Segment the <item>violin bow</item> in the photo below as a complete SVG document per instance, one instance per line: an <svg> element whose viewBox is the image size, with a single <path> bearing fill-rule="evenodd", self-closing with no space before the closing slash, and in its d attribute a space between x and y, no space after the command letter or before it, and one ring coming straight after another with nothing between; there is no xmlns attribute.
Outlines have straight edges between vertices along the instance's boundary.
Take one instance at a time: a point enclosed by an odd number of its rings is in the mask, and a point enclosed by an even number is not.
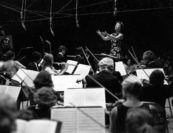
<svg viewBox="0 0 173 133"><path fill-rule="evenodd" d="M97 62L98 64L99 61L96 57L90 50L87 46L86 48L88 51L93 57Z"/></svg>
<svg viewBox="0 0 173 133"><path fill-rule="evenodd" d="M140 66L141 70L145 73L148 78L149 78L149 76L146 71L142 68L138 60L138 59L135 58L135 57L129 49L128 51L129 53L136 63Z"/></svg>
<svg viewBox="0 0 173 133"><path fill-rule="evenodd" d="M92 72L95 73L93 68L89 60L88 59L84 50L83 47L80 47L80 48L82 51L84 55L86 60L87 60L87 62L91 68Z"/></svg>

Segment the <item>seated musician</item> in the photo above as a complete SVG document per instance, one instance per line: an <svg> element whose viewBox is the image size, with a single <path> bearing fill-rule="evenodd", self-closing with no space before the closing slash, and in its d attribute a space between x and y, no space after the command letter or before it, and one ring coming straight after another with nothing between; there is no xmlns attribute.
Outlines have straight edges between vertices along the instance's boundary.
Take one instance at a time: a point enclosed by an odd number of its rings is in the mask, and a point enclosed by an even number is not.
<svg viewBox="0 0 173 133"><path fill-rule="evenodd" d="M41 59L41 53L37 52L39 51L34 51L33 53L32 51L32 56L31 61L28 65L27 68L31 70L38 71L40 70L39 63Z"/></svg>
<svg viewBox="0 0 173 133"><path fill-rule="evenodd" d="M41 71L36 77L34 81L34 85L36 90L37 90L43 87L51 87L52 89L53 85L54 87L51 75L46 71Z"/></svg>
<svg viewBox="0 0 173 133"><path fill-rule="evenodd" d="M37 119L41 119L45 118L50 119L50 114L51 110L50 112L52 106L56 105L57 101L57 97L54 92L52 88L47 87L43 87L41 88L36 92L34 94L34 103L35 101L36 105L31 106L27 109L33 112L34 114L34 118Z"/></svg>
<svg viewBox="0 0 173 133"><path fill-rule="evenodd" d="M172 96L173 96L172 85L173 84L168 85L164 85L164 81L165 77L162 71L158 70L156 70L152 72L149 78L149 82L144 82L143 91L141 98L143 101L147 101L154 102L160 104L164 109L165 105L166 99Z"/></svg>
<svg viewBox="0 0 173 133"><path fill-rule="evenodd" d="M100 83L109 90L109 91L118 96L120 96L121 90L121 85L118 80L116 76L113 75L116 75L114 71L114 61L110 58L104 58L99 62L98 67L99 65L99 72L93 76L94 79ZM87 87L101 87L93 81L89 76L86 76L86 81ZM114 103L116 99L113 97L107 92L106 93L106 102L109 103Z"/></svg>
<svg viewBox="0 0 173 133"><path fill-rule="evenodd" d="M58 53L55 57L55 62L66 62L67 59L66 58L67 49L66 46L62 45L60 47L59 45L58 52Z"/></svg>
<svg viewBox="0 0 173 133"><path fill-rule="evenodd" d="M143 65L145 65L147 69L148 68L162 68L163 66L162 62L160 61L162 60L157 59L156 56L153 51L149 50L147 52L146 50L143 54L142 66Z"/></svg>
<svg viewBox="0 0 173 133"><path fill-rule="evenodd" d="M59 70L56 70L53 66L54 58L52 54L46 54L43 59L42 65L40 66L42 66L42 70L45 71L46 71L52 75L60 75L64 74L67 69L67 65L65 64L64 63L64 68L63 69L58 71Z"/></svg>
<svg viewBox="0 0 173 133"><path fill-rule="evenodd" d="M154 125L156 127L157 131L161 131L158 133L166 133L162 131L165 131L164 120L166 120L164 109L157 104L153 103L149 103L140 101L140 99L142 92L142 82L135 76L131 75L125 79L122 84L122 90L124 101L118 104L117 105L117 106L112 109L110 116L110 133L126 133L126 118L129 110L132 109L144 109L151 112L154 118L158 118L157 119L153 119L155 120ZM160 122L162 121L163 123Z"/></svg>

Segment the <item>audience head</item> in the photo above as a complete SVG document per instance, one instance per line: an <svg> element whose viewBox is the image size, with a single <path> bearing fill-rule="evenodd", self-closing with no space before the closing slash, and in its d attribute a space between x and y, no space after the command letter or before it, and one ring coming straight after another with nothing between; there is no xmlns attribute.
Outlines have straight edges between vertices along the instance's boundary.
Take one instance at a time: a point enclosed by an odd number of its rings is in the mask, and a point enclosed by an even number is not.
<svg viewBox="0 0 173 133"><path fill-rule="evenodd" d="M140 96L142 92L142 84L140 80L135 76L133 75L131 75L125 79L122 83L122 93L124 98L133 97L139 99Z"/></svg>
<svg viewBox="0 0 173 133"><path fill-rule="evenodd" d="M41 71L37 76L34 81L35 88L38 89L42 87L53 87L53 82L50 74L46 71Z"/></svg>
<svg viewBox="0 0 173 133"><path fill-rule="evenodd" d="M49 107L54 106L57 102L57 98L52 88L48 87L43 87L39 89L34 95L34 99L35 103L39 105L40 106L45 107Z"/></svg>
<svg viewBox="0 0 173 133"><path fill-rule="evenodd" d="M127 114L126 121L126 133L156 133L153 127L153 120L152 116L149 112L148 110L140 108L132 108L134 109L130 109Z"/></svg>
<svg viewBox="0 0 173 133"><path fill-rule="evenodd" d="M99 61L98 65L99 67L99 71L104 71L113 72L114 70L114 63L113 59L109 58L105 57L107 58L103 58L103 59Z"/></svg>
<svg viewBox="0 0 173 133"><path fill-rule="evenodd" d="M10 133L16 130L15 120L16 118L17 113L17 109L15 101L9 96L4 94L0 94L0 132L5 133Z"/></svg>
<svg viewBox="0 0 173 133"><path fill-rule="evenodd" d="M162 71L158 70L156 70L152 72L149 78L150 80L150 82L152 85L159 86L164 84L164 81L165 77Z"/></svg>

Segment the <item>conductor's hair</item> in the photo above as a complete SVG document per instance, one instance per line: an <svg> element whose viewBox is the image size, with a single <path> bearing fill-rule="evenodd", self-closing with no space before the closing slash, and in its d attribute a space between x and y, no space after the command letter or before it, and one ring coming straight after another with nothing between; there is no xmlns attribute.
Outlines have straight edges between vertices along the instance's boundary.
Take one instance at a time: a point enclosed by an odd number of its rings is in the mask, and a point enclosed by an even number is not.
<svg viewBox="0 0 173 133"><path fill-rule="evenodd" d="M124 23L121 21L116 21L116 25L118 22L121 26L122 29L124 27Z"/></svg>

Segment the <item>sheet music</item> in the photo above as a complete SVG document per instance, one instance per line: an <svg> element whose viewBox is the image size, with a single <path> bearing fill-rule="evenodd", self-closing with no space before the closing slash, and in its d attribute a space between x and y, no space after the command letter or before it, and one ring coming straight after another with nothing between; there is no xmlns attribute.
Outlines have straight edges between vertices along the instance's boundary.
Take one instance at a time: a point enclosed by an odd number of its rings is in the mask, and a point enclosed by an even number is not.
<svg viewBox="0 0 173 133"><path fill-rule="evenodd" d="M78 74L82 76L83 78L89 74L91 67L92 66L81 64L79 64L76 69L74 73L74 74Z"/></svg>
<svg viewBox="0 0 173 133"><path fill-rule="evenodd" d="M91 107L77 108L79 109L73 108L67 108L63 107L61 108L52 108L51 113L51 119L54 120L59 120L63 122L62 131L62 133L105 133L105 129L100 125L105 126L105 113L103 108L95 107ZM92 119L96 120L97 122L97 123L94 121ZM88 116L84 115L87 114ZM80 110L82 111L79 111ZM82 113L83 112L85 113Z"/></svg>
<svg viewBox="0 0 173 133"><path fill-rule="evenodd" d="M124 65L122 61L118 62L115 62L115 70L119 72L121 72L119 73L123 76L127 75L127 73L125 69Z"/></svg>
<svg viewBox="0 0 173 133"><path fill-rule="evenodd" d="M77 133L77 125L76 127L77 123L76 119L77 117L77 113L75 109L73 108L52 108L51 111L51 120L55 120L62 121L63 125L62 123L62 128L61 132L64 133Z"/></svg>
<svg viewBox="0 0 173 133"><path fill-rule="evenodd" d="M10 86L0 85L0 93L2 94L6 94L10 96L16 101L17 101L19 95L21 90L21 87Z"/></svg>
<svg viewBox="0 0 173 133"><path fill-rule="evenodd" d="M56 133L56 130L57 126L58 126L56 121L44 120L32 120L28 122L24 120L18 120L20 119L16 120L17 126L17 131L14 133Z"/></svg>
<svg viewBox="0 0 173 133"><path fill-rule="evenodd" d="M26 76L26 74L20 69L19 69L16 74L12 77L12 79L19 82L20 83L23 81Z"/></svg>
<svg viewBox="0 0 173 133"><path fill-rule="evenodd" d="M164 74L164 70L161 68L158 68L154 69L142 69L136 70L137 76L139 79L144 79L149 80L149 79L148 75L149 77L153 71L158 70L162 71Z"/></svg>
<svg viewBox="0 0 173 133"><path fill-rule="evenodd" d="M88 117L81 112L77 110L77 126L78 124L77 129L78 133L105 133L105 129L99 125L100 124L104 126L105 124L105 113L103 108L80 108L80 110L81 110L87 114L91 117L98 122L100 123L98 125L95 121L91 120L92 119Z"/></svg>
<svg viewBox="0 0 173 133"><path fill-rule="evenodd" d="M18 81L20 84L23 80L29 87L33 87L33 80L35 79L39 72L37 71L30 70L24 69L19 69L16 74L12 77L12 79Z"/></svg>
<svg viewBox="0 0 173 133"><path fill-rule="evenodd" d="M67 73L72 74L78 63L77 61L68 60L66 63L68 64L68 67L66 71Z"/></svg>
<svg viewBox="0 0 173 133"><path fill-rule="evenodd" d="M25 73L27 73L27 75L25 76L24 81L29 87L34 87L34 84L33 81L35 80L36 76L40 73L38 71L33 71L33 70L26 70L26 69L23 69ZM27 75L29 75L27 76ZM30 76L28 77L28 76Z"/></svg>
<svg viewBox="0 0 173 133"><path fill-rule="evenodd" d="M64 106L74 106L71 104L75 104L74 105L79 107L88 106L102 106L100 107L106 108L105 95L105 89L103 88L92 88L88 89L67 89L64 93Z"/></svg>
<svg viewBox="0 0 173 133"><path fill-rule="evenodd" d="M77 83L77 80L81 80L81 76L79 75L62 75L58 76L52 76L52 78L54 86L54 90L57 91L64 91L69 88L82 88L82 86L83 86L81 82L79 83Z"/></svg>

